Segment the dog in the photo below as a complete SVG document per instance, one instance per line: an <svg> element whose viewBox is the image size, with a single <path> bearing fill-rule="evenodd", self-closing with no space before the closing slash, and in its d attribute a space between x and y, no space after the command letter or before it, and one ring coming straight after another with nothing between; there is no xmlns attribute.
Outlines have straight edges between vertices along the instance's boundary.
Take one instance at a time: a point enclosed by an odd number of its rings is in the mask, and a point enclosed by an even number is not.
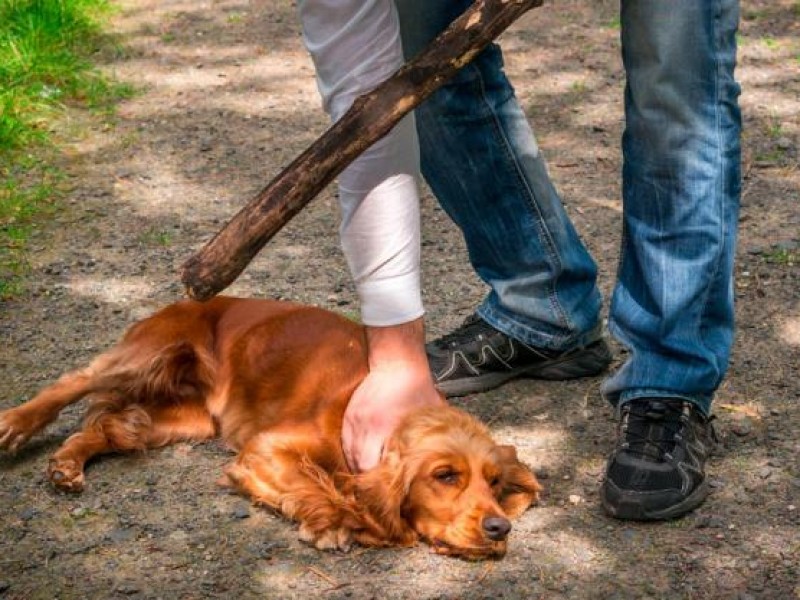
<svg viewBox="0 0 800 600"><path fill-rule="evenodd" d="M0 449L14 452L56 418L61 410L88 395L89 404L81 430L70 436L49 460L48 480L59 490L76 493L84 489L84 466L93 456L162 447L178 441L220 438L239 454L225 469L221 482L299 523L299 537L319 549L348 550L353 543L377 547L412 546L422 539L437 553L473 559L499 557L506 553L510 522L537 500L541 488L534 474L518 459L514 447L494 444L485 425L463 411L450 406L416 409L404 417L386 442L378 467L359 474L350 473L340 443L343 415L352 393L368 373L365 329L360 325L331 311L289 302L219 296L207 302L181 300L132 325L119 343L83 368L66 374L23 405L0 412Z"/></svg>

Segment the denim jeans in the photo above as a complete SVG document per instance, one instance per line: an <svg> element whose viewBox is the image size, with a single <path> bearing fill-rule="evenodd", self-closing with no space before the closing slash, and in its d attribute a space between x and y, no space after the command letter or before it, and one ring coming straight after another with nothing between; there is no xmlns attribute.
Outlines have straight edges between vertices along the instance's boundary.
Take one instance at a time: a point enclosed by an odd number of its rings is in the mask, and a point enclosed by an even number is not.
<svg viewBox="0 0 800 600"><path fill-rule="evenodd" d="M627 81L624 99L626 123L623 139L623 236L621 256L609 314L609 330L630 351L624 365L603 384L603 393L614 405L634 398L664 396L686 398L706 413L727 368L733 335L733 268L740 187L740 116L737 102L739 88L734 79L739 0L621 0L622 49ZM423 174L443 207L462 230L474 270L492 289L477 312L494 327L522 341L553 349L567 348L596 338L601 300L596 287L596 268L565 213L525 117L504 74L500 48L492 45L416 110ZM397 0L405 55L413 56L471 3L464 0Z"/></svg>

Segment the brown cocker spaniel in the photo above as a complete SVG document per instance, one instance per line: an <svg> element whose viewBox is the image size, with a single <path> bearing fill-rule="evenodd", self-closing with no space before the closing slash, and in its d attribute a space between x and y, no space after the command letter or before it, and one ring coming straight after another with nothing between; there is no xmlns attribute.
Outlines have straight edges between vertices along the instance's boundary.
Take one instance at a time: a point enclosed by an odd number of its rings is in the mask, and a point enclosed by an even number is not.
<svg viewBox="0 0 800 600"><path fill-rule="evenodd" d="M409 546L422 538L438 553L474 558L504 555L511 519L521 514L537 499L540 487L531 471L518 461L514 447L494 444L485 426L465 412L446 406L409 412L387 441L378 467L356 475L347 468L340 441L343 414L350 397L367 372L365 332L362 326L332 312L288 302L221 297L206 302L180 301L133 325L118 344L82 369L67 373L24 405L0 412L0 448L13 452L52 421L62 409L88 395L89 404L82 429L68 438L49 460L48 479L60 490L75 492L83 490L85 463L95 455L160 447L181 440L202 440L219 436L239 454L226 468L223 482L300 523L300 538L322 549L347 549L354 542L369 546Z"/></svg>

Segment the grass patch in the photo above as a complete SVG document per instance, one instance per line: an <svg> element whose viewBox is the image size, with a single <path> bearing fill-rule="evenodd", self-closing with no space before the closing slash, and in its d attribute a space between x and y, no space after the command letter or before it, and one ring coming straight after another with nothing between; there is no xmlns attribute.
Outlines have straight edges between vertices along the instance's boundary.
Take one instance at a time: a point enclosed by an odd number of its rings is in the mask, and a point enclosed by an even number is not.
<svg viewBox="0 0 800 600"><path fill-rule="evenodd" d="M26 269L25 246L32 227L44 213L52 209L58 194L58 173L48 164L58 143L53 134L54 126L66 107L71 105L88 108L108 119L113 113L115 104L122 98L132 96L133 88L113 81L99 72L92 61L103 51L115 48L116 42L101 29L113 7L108 0L0 0L0 299L19 293L20 280Z"/></svg>
<svg viewBox="0 0 800 600"><path fill-rule="evenodd" d="M143 232L138 236L139 242L145 245L152 246L154 245L166 247L170 245L173 240L173 236L171 232L155 227L151 227Z"/></svg>
<svg viewBox="0 0 800 600"><path fill-rule="evenodd" d="M773 248L769 253L765 254L764 258L767 263L778 265L791 267L800 263L800 250L787 248Z"/></svg>

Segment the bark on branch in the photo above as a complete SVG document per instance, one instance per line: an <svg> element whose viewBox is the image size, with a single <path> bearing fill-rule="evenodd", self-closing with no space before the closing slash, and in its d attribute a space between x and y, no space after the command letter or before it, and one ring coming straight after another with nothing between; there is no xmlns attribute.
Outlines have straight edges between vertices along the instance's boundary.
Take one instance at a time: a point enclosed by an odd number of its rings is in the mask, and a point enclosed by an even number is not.
<svg viewBox="0 0 800 600"><path fill-rule="evenodd" d="M209 299L232 283L267 242L295 215L366 149L390 131L400 120L472 59L526 11L542 4L542 0L476 0L473 5L443 32L422 52L371 92L359 97L341 119L330 128L278 175L242 209L198 252L183 265L181 278L189 296L199 300Z"/></svg>

